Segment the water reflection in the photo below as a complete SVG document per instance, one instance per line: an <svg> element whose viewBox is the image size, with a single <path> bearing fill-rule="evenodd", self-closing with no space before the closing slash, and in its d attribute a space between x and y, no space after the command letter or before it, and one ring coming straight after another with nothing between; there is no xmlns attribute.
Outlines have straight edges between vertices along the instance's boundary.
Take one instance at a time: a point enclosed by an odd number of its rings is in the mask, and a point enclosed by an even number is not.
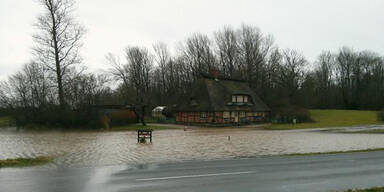
<svg viewBox="0 0 384 192"><path fill-rule="evenodd" d="M384 147L384 135L368 134L344 134L327 132L295 131L265 131L246 128L236 129L222 128L199 129L177 130L164 130L154 131L153 144L137 144L136 132L47 132L41 133L6 131L0 132L0 159L46 155L58 156L52 166L85 166L126 164L131 165L200 159L204 160L269 155L296 153L319 152L350 150L355 150Z"/></svg>

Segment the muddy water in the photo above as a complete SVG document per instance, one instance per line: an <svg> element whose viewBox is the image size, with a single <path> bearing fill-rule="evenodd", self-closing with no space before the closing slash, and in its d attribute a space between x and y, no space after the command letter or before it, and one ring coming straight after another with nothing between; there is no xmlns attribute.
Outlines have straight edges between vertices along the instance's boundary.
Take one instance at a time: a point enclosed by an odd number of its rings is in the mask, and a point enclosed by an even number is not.
<svg viewBox="0 0 384 192"><path fill-rule="evenodd" d="M302 131L265 131L246 128L233 129L227 128L198 128L200 129L178 130L164 130L154 131L153 144L137 144L136 132L47 132L41 133L6 131L0 131L0 159L23 157L33 157L43 155L52 155L57 157L53 166L85 166L154 163L200 159L198 160L220 159L281 154L353 150L384 147L384 135L376 134L347 134L324 132Z"/></svg>

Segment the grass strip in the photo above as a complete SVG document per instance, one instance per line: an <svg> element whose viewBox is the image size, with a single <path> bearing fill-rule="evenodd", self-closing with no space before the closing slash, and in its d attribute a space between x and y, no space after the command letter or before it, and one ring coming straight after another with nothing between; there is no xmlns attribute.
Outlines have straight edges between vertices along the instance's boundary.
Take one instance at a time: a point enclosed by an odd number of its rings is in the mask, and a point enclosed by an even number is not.
<svg viewBox="0 0 384 192"><path fill-rule="evenodd" d="M341 132L342 133L354 133L363 134L361 133L366 134L384 134L384 129L372 129L370 130L353 131L349 131Z"/></svg>
<svg viewBox="0 0 384 192"><path fill-rule="evenodd" d="M365 189L351 189L344 191L347 192L384 192L384 187L373 187L375 188Z"/></svg>
<svg viewBox="0 0 384 192"><path fill-rule="evenodd" d="M270 130L282 130L297 129L316 128L339 127L345 127L363 125L374 125L383 124L384 122L379 120L377 113L377 111L372 111L350 110L310 110L311 118L315 121L312 123L299 123L295 125L291 124L273 124L269 126L265 127L265 129Z"/></svg>
<svg viewBox="0 0 384 192"><path fill-rule="evenodd" d="M158 130L175 129L179 129L181 128L167 126L163 126L149 125L145 126L137 124L136 125L118 126L112 127L111 131L135 131L141 129Z"/></svg>
<svg viewBox="0 0 384 192"><path fill-rule="evenodd" d="M371 152L380 151L384 151L384 148L374 148L376 149L371 149L357 150L343 151L339 151L323 152L306 153L299 153L285 154L281 156L307 156L318 155L335 154L351 153L366 152Z"/></svg>
<svg viewBox="0 0 384 192"><path fill-rule="evenodd" d="M0 160L0 168L11 167L24 167L41 165L50 163L54 160L53 159L52 157L44 156L39 156L41 157L29 158L22 158L10 159Z"/></svg>
<svg viewBox="0 0 384 192"><path fill-rule="evenodd" d="M0 128L3 127L7 127L15 125L14 120L10 117L0 117Z"/></svg>

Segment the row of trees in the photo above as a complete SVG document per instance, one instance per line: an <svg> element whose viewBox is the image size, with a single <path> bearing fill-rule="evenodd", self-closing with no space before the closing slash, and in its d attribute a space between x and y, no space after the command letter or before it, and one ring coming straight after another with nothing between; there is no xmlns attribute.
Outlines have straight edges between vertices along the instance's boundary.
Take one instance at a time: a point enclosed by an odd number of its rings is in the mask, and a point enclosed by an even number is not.
<svg viewBox="0 0 384 192"><path fill-rule="evenodd" d="M75 124L86 124L89 114L83 111L90 105L99 102L103 95L113 94L106 84L106 76L85 73L85 66L81 65L82 61L79 51L82 46L82 38L85 33L85 28L77 22L73 17L75 2L71 0L39 0L38 2L45 12L39 15L35 24L37 31L33 38L35 43L32 50L33 56L32 62L25 65L22 70L15 74L10 76L8 80L0 83L0 105L13 115L19 125L34 124L66 125L71 126Z"/></svg>
<svg viewBox="0 0 384 192"><path fill-rule="evenodd" d="M172 105L180 99L187 98L193 82L203 74L210 74L214 71L219 71L220 75L227 78L245 79L257 93L270 104L277 104L283 94L288 103L296 103L301 82L305 72L304 68L308 63L302 54L292 49L281 50L275 45L271 36L263 34L257 27L242 25L238 30L230 27L225 27L221 30L216 32L213 39L204 34L195 34L185 40L177 49L176 54L171 54L167 46L162 43L154 44L152 54L147 48L139 47L127 47L122 60L117 56L110 54L106 57L112 67L111 73L115 79L121 81L120 91L131 90L132 97L126 96L127 103L137 103L139 97L145 103L151 105L159 104Z"/></svg>
<svg viewBox="0 0 384 192"><path fill-rule="evenodd" d="M305 79L302 86L303 96L311 97L313 99L308 99L305 105L314 108L335 108L358 109L373 109L375 110L384 108L384 58L375 52L367 51L358 52L348 47L342 47L337 53L323 52L318 58L315 69L307 72Z"/></svg>
<svg viewBox="0 0 384 192"><path fill-rule="evenodd" d="M104 104L132 104L141 113L137 113L143 121L146 109L158 105L172 106L181 100L187 99L193 84L202 74L210 74L214 71L218 71L222 77L245 80L250 86L273 110L278 111L284 108L295 108L299 107L312 108L382 109L384 105L384 59L376 53L369 51L357 52L350 48L345 47L334 53L327 51L323 52L314 63L309 63L299 51L291 49L281 49L275 43L271 35L264 34L256 27L242 24L239 28L225 27L210 36L199 33L194 34L182 42L173 52L163 43L157 43L150 49L144 47L130 46L125 49L122 57L111 53L106 56L110 68L102 74L89 74L79 54L82 44L81 40L85 32L84 27L76 22L72 16L74 0L39 0L45 12L39 16L36 25L38 32L33 36L35 43L33 60L6 81L0 83L0 106L11 110L20 121L40 123L49 121L53 123L60 122L76 121L91 105Z"/></svg>
<svg viewBox="0 0 384 192"><path fill-rule="evenodd" d="M292 49L280 49L274 42L270 35L263 34L258 28L243 24L240 28L225 27L215 33L212 38L202 34L195 34L185 40L176 50L176 54L171 54L166 45L162 43L154 44L152 54L147 48L139 47L128 47L125 51L125 56L122 61L110 53L107 58L112 67L111 74L122 83L121 90L131 90L131 97L126 97L128 103L137 103L139 97L143 103L151 105L172 105L178 100L187 98L193 82L203 74L209 74L213 71L218 71L224 77L245 80L258 95L272 107L276 109L293 105L309 108L371 109L382 109L384 105L383 97L384 91L384 58L378 54L370 51L356 51L347 47L343 47L337 52L323 51L314 63L309 63L301 53Z"/></svg>

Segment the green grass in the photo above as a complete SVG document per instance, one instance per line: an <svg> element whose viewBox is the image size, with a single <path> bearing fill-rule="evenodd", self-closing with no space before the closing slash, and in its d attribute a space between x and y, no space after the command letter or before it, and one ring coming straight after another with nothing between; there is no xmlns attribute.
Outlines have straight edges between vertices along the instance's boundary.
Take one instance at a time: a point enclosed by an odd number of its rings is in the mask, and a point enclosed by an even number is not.
<svg viewBox="0 0 384 192"><path fill-rule="evenodd" d="M14 124L14 122L12 118L8 117L0 117L0 127L4 127L13 126Z"/></svg>
<svg viewBox="0 0 384 192"><path fill-rule="evenodd" d="M371 129L369 130L354 131L352 132L341 132L344 133L351 133L351 134L355 133L362 134L360 133L371 134L384 134L384 129Z"/></svg>
<svg viewBox="0 0 384 192"><path fill-rule="evenodd" d="M350 189L344 192L384 192L384 187L374 187L376 188L364 189Z"/></svg>
<svg viewBox="0 0 384 192"><path fill-rule="evenodd" d="M299 153L287 154L281 156L308 156L317 155L334 154L351 153L366 152L383 151L384 151L384 148L377 148L373 149L369 149L359 150L341 151L324 152L307 153Z"/></svg>
<svg viewBox="0 0 384 192"><path fill-rule="evenodd" d="M273 124L265 128L268 129L273 129L277 130L284 129L293 129L314 128L338 127L351 126L363 125L378 124L383 124L384 122L380 121L377 115L377 111L369 111L347 110L310 110L311 117L315 121L312 123L300 123L295 125L291 124Z"/></svg>
<svg viewBox="0 0 384 192"><path fill-rule="evenodd" d="M21 167L34 166L41 165L49 163L53 161L53 159L52 157L40 156L41 157L31 158L24 158L10 159L0 160L0 168L11 167Z"/></svg>
<svg viewBox="0 0 384 192"><path fill-rule="evenodd" d="M179 128L164 126L160 126L150 125L144 126L140 124L136 124L134 125L120 126L116 126L112 127L112 131L135 131L141 129L145 129L158 130L173 129L177 129Z"/></svg>

